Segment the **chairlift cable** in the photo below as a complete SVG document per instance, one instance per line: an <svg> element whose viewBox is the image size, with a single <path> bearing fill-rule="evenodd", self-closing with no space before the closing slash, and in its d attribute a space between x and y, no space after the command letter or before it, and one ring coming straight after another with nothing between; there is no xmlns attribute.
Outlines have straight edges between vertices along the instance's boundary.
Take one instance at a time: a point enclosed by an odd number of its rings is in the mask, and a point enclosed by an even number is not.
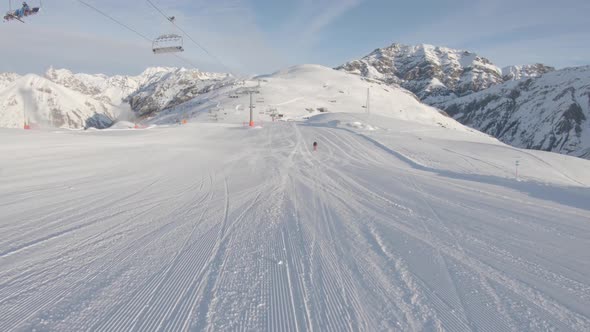
<svg viewBox="0 0 590 332"><path fill-rule="evenodd" d="M79 2L89 8L106 17L112 21L132 32L147 41L151 44L152 40L135 29L124 23L120 21L108 14L82 0L76 0ZM171 54L180 60L188 64L194 69L198 69L198 67L193 63L191 61L176 54Z"/></svg>
<svg viewBox="0 0 590 332"><path fill-rule="evenodd" d="M208 55L224 68L229 73L235 76L230 68L223 63L220 59L210 52L203 46L199 43L189 34L183 29L174 22L174 20L171 20L169 15L164 12L150 0L146 0L147 4L148 3L157 11L168 21L181 31L190 40L196 45L205 53Z"/></svg>
<svg viewBox="0 0 590 332"><path fill-rule="evenodd" d="M91 5L86 2L81 0L77 0L77 1L91 9L108 18L119 25L127 29L132 32L133 32L142 38L151 43L151 39L142 34L136 30L118 20L97 8Z"/></svg>

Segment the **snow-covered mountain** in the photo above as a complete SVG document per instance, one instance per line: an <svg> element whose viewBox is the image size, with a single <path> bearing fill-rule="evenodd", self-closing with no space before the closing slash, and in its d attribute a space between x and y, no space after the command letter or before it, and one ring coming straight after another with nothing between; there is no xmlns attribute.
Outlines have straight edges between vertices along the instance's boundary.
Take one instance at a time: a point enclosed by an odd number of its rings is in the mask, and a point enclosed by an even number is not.
<svg viewBox="0 0 590 332"><path fill-rule="evenodd" d="M0 89L2 89L6 87L11 84L20 77L20 75L13 73L0 73Z"/></svg>
<svg viewBox="0 0 590 332"><path fill-rule="evenodd" d="M462 123L492 135L507 143L518 147L556 152L590 159L590 66L565 69L547 73L539 77L507 82L483 91L450 101L441 106L447 113Z"/></svg>
<svg viewBox="0 0 590 332"><path fill-rule="evenodd" d="M170 108L188 101L220 84L231 84L235 80L226 74L201 72L197 70L190 70L182 68L150 68L135 79L139 86L132 93L128 94L126 99L135 113L141 117L166 109Z"/></svg>
<svg viewBox="0 0 590 332"><path fill-rule="evenodd" d="M376 50L361 59L349 62L336 69L378 80L390 84L397 84L413 92L423 101L431 105L436 105L455 98L486 89L494 85L504 82L502 70L487 59L471 52L423 44L414 46L394 44L388 47Z"/></svg>
<svg viewBox="0 0 590 332"><path fill-rule="evenodd" d="M0 96L3 96L0 111L0 127L22 127L25 122L56 127L76 129L92 126L104 127L109 125L123 114L126 120L131 106L139 117L177 105L191 99L223 81L232 81L226 74L207 73L196 70L189 70L180 68L152 67L137 76L126 76L122 75L110 76L99 74L92 75L72 72L66 69L49 68L43 77L32 75L21 77L16 74L6 73L0 74ZM38 94L43 91L47 93Z"/></svg>
<svg viewBox="0 0 590 332"><path fill-rule="evenodd" d="M103 128L109 126L115 118L117 113L117 107L109 103L102 101L55 83L45 78L33 74L29 74L17 79L0 91L0 127L22 128L24 124L47 125L53 127L76 128L92 127Z"/></svg>
<svg viewBox="0 0 590 332"><path fill-rule="evenodd" d="M154 115L148 122L156 124L166 124L178 122L182 119L194 118L198 121L241 123L250 121L248 109L250 97L245 91L253 89L259 93L254 93L255 111L255 122L270 122L274 119L291 120L301 120L323 113L349 113L367 117L366 101L367 95L367 88L371 88L370 113L400 120L466 131L471 130L443 114L437 109L420 102L414 94L400 87L392 87L380 82L367 80L359 76L318 65L299 65L282 70L270 75L259 76L239 84L226 84L217 86L187 102Z"/></svg>
<svg viewBox="0 0 590 332"><path fill-rule="evenodd" d="M590 97L588 67L566 69L556 72L555 68L541 64L511 66L501 69L485 58L470 52L429 45L410 46L394 44L389 47L376 50L364 58L347 63L337 69L395 86L400 85L415 93L423 102L442 109L461 123L489 134L513 146L550 151L590 158L590 131L587 120Z"/></svg>
<svg viewBox="0 0 590 332"><path fill-rule="evenodd" d="M486 58L468 51L454 49L423 44L414 46L398 44L394 44L389 47L378 49L359 60L354 60L335 69L348 72L384 82L388 84L400 85L413 92L425 103L436 106L446 103L450 100L484 90L498 84L513 80L536 77L555 70L555 68L540 64L515 66L511 66L501 69Z"/></svg>
<svg viewBox="0 0 590 332"><path fill-rule="evenodd" d="M122 103L127 96L139 88L142 78L144 78L143 74L138 77L117 75L110 77L105 75L99 74L92 75L80 73L73 73L66 69L59 69L49 68L45 74L45 77L55 83L83 94L88 95L106 102L117 105Z"/></svg>
<svg viewBox="0 0 590 332"><path fill-rule="evenodd" d="M541 76L549 72L555 71L554 67L547 66L543 64L535 64L533 65L518 65L506 67L502 69L503 77L504 81L519 80L525 78L533 78Z"/></svg>

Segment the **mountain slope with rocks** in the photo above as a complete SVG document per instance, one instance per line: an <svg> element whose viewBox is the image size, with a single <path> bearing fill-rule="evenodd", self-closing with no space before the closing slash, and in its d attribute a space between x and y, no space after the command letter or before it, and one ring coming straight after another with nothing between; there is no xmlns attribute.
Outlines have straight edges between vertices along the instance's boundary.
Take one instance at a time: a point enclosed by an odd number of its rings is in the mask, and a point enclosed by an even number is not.
<svg viewBox="0 0 590 332"><path fill-rule="evenodd" d="M0 94L3 98L0 107L0 127L22 128L26 122L40 126L59 127L77 129L93 126L101 128L109 126L116 119L128 120L136 117L140 118L185 102L220 85L235 81L227 74L209 73L181 68L152 67L137 76L90 74L74 73L66 69L49 68L43 77L35 75L20 76L16 74L6 73L0 74Z"/></svg>
<svg viewBox="0 0 590 332"><path fill-rule="evenodd" d="M349 62L335 69L359 75L387 83L400 85L416 94L424 102L434 106L457 97L480 91L504 82L501 69L485 58L470 52L423 44L414 46L394 44L388 47L376 50L361 59Z"/></svg>
<svg viewBox="0 0 590 332"><path fill-rule="evenodd" d="M590 66L570 68L547 73L540 77L508 82L477 93L450 101L440 107L462 123L496 137L502 141L517 147L555 152L590 159Z"/></svg>
<svg viewBox="0 0 590 332"><path fill-rule="evenodd" d="M21 128L26 124L38 126L61 127L75 129L90 127L105 128L111 125L118 112L116 106L57 84L43 77L33 74L29 74L19 78L0 91L0 127Z"/></svg>
<svg viewBox="0 0 590 332"><path fill-rule="evenodd" d="M557 71L552 67L541 64L511 66L501 69L485 58L470 52L428 45L411 46L394 44L389 47L376 50L359 60L355 60L337 68L366 78L404 87L416 94L423 102L441 109L461 123L489 134L506 143L517 147L556 152L590 159L590 130L588 126L590 95L590 80L588 67L571 68Z"/></svg>
<svg viewBox="0 0 590 332"><path fill-rule="evenodd" d="M211 73L202 72L197 70L189 70L182 68L167 68L159 70L156 68L146 70L140 77L139 84L137 89L128 95L126 100L137 116L142 117L179 105L192 99L199 95L207 92L216 87L222 86L226 84L233 84L236 80L227 74Z"/></svg>

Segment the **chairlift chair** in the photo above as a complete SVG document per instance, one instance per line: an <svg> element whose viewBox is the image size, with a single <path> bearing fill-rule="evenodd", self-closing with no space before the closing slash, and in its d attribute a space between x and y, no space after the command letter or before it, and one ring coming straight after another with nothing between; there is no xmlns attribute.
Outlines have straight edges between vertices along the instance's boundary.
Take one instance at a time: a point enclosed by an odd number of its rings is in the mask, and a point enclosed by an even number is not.
<svg viewBox="0 0 590 332"><path fill-rule="evenodd" d="M43 7L42 0L38 0L39 6L30 7L26 8L28 9L20 8L16 10L12 10L12 2L13 1L9 0L9 10L3 18L4 22L9 22L14 20L19 21L22 23L25 23L24 19L29 16L35 15L39 13Z"/></svg>
<svg viewBox="0 0 590 332"><path fill-rule="evenodd" d="M176 53L184 51L183 44L183 37L179 35L173 34L169 34L160 36L153 41L152 48L154 54Z"/></svg>

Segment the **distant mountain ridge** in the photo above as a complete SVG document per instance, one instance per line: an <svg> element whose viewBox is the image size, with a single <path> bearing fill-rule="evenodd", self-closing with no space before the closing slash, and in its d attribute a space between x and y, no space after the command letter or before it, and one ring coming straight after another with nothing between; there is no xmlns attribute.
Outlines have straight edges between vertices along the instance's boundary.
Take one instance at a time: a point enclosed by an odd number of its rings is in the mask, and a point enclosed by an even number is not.
<svg viewBox="0 0 590 332"><path fill-rule="evenodd" d="M109 126L117 114L117 106L100 100L55 83L46 78L32 74L16 78L11 84L0 90L0 127L21 128L26 124L33 125L70 128L77 128L92 127L103 128Z"/></svg>
<svg viewBox="0 0 590 332"><path fill-rule="evenodd" d="M404 45L395 43L388 47L377 49L368 55L360 59L351 61L335 69L388 83L399 85L413 92L424 102L433 106L438 106L450 100L487 89L495 85L503 83L508 80L538 76L555 69L541 64L522 66L514 66L501 69L486 58L472 52L424 44L418 45Z"/></svg>
<svg viewBox="0 0 590 332"><path fill-rule="evenodd" d="M43 76L31 74L23 76L12 73L0 73L0 127L22 128L25 123L77 129L91 126L101 128L109 127L115 119L133 110L136 115L143 116L178 104L191 99L208 86L230 77L226 74L209 73L181 68L152 67L137 76L88 74L74 73L66 69L49 68Z"/></svg>

